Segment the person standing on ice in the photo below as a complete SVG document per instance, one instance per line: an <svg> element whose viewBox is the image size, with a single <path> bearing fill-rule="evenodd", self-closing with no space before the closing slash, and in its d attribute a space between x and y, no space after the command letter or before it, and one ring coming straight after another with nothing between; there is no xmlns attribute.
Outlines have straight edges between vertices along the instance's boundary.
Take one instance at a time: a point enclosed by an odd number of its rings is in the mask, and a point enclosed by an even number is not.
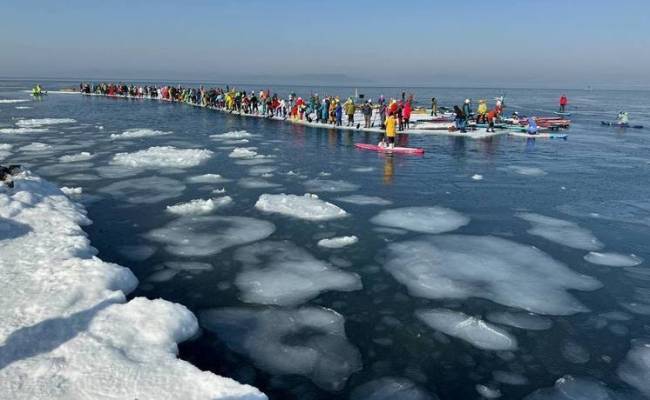
<svg viewBox="0 0 650 400"><path fill-rule="evenodd" d="M471 100L469 99L465 99L462 109L466 119L468 121L471 116L472 112L471 107Z"/></svg>
<svg viewBox="0 0 650 400"><path fill-rule="evenodd" d="M486 121L486 115L488 111L487 102L486 100L479 100L479 105L477 109L477 112L476 123L485 123Z"/></svg>
<svg viewBox="0 0 650 400"><path fill-rule="evenodd" d="M464 133L466 132L466 116L462 110L461 109L461 108L456 105L454 107L454 112L456 116L455 119L456 128L461 132Z"/></svg>
<svg viewBox="0 0 650 400"><path fill-rule="evenodd" d="M362 107L362 113L364 117L364 128L370 128L371 126L371 119L373 111L372 106L372 100L369 99Z"/></svg>
<svg viewBox="0 0 650 400"><path fill-rule="evenodd" d="M381 128L384 129L385 127L385 122L387 110L387 107L385 99L383 95L381 95L379 99L379 111L378 109Z"/></svg>
<svg viewBox="0 0 650 400"><path fill-rule="evenodd" d="M403 109L404 129L409 129L410 127L410 118L412 110L411 103L411 99L408 99L405 104Z"/></svg>
<svg viewBox="0 0 650 400"><path fill-rule="evenodd" d="M337 101L336 104L335 110L335 114L336 126L342 126L342 119L343 109L340 103L340 101Z"/></svg>
<svg viewBox="0 0 650 400"><path fill-rule="evenodd" d="M566 111L566 107L568 104L568 100L567 96L563 94L560 99L559 103L560 107L560 112L564 113Z"/></svg>
<svg viewBox="0 0 650 400"><path fill-rule="evenodd" d="M353 126L354 124L354 115L356 108L352 98L349 97L346 101L344 107L345 114L347 115L347 125L345 126Z"/></svg>
<svg viewBox="0 0 650 400"><path fill-rule="evenodd" d="M435 97L432 97L431 102L431 106L432 110L431 112L431 116L437 116L437 107L438 109L437 101Z"/></svg>

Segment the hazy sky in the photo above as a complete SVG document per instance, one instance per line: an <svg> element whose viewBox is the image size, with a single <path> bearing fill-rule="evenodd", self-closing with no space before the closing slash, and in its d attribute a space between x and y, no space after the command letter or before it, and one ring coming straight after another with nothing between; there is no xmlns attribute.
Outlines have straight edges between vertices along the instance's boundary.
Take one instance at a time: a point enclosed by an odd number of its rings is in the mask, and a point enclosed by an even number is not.
<svg viewBox="0 0 650 400"><path fill-rule="evenodd" d="M164 0L0 0L0 77L14 77L172 79L214 81L284 83L327 83L384 85L407 84L428 86L459 85L546 87L650 87L650 0L488 0L430 1L334 0L325 1L239 0L168 1Z"/></svg>

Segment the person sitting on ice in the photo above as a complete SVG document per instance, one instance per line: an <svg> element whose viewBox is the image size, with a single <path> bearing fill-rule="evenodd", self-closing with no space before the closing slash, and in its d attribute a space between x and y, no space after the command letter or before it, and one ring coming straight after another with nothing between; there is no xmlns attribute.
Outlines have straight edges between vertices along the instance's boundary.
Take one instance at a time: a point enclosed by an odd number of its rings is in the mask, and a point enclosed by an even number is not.
<svg viewBox="0 0 650 400"><path fill-rule="evenodd" d="M628 125L629 123L629 116L627 112L622 111L618 113L617 119L617 123L620 125Z"/></svg>

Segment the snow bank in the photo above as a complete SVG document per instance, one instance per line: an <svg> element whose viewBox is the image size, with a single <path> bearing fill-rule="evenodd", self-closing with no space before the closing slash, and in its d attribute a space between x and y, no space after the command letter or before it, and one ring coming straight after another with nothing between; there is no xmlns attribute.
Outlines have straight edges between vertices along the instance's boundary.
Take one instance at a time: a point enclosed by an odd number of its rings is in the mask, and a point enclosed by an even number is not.
<svg viewBox="0 0 650 400"><path fill-rule="evenodd" d="M212 156L213 152L205 149L180 149L170 146L156 146L150 148L132 153L119 153L114 156L111 162L114 165L121 165L136 168L142 168L146 169L166 167L169 168L190 168L201 164Z"/></svg>
<svg viewBox="0 0 650 400"><path fill-rule="evenodd" d="M331 203L320 200L316 195L308 193L302 196L282 194L272 195L274 194L265 194L261 195L255 205L256 208L266 212L277 213L301 219L316 221L330 220L344 217L348 215L344 210Z"/></svg>
<svg viewBox="0 0 650 400"><path fill-rule="evenodd" d="M168 135L172 133L171 131L164 131L149 129L141 129L135 128L137 129L131 129L127 130L120 134L111 134L110 137L112 139L129 139L149 137L160 136Z"/></svg>
<svg viewBox="0 0 650 400"><path fill-rule="evenodd" d="M316 243L321 247L334 249L336 248L340 248L355 244L358 242L358 238L355 236L345 236L341 237L338 237L322 239Z"/></svg>
<svg viewBox="0 0 650 400"><path fill-rule="evenodd" d="M442 309L435 309L431 310L421 310L416 312L416 316L426 324L433 328L446 334L466 341L476 347L487 350L494 350L511 351L517 349L517 343L516 339L505 331L490 324L485 322L479 318L468 316L460 312Z"/></svg>
<svg viewBox="0 0 650 400"><path fill-rule="evenodd" d="M426 237L416 240L390 244L385 268L400 282L408 287L410 293L416 296L434 299L450 298L461 299L472 297L484 298L509 307L517 307L534 313L557 315L568 315L588 310L570 294L567 290L596 290L602 285L593 278L575 273L567 267L534 247L491 236L444 235Z"/></svg>
<svg viewBox="0 0 650 400"><path fill-rule="evenodd" d="M232 198L228 196L223 196L225 197L206 199L208 200L200 199L195 199L185 203L179 203L171 206L167 206L166 210L171 213L179 215L196 215L207 214L219 208L232 203Z"/></svg>
<svg viewBox="0 0 650 400"><path fill-rule="evenodd" d="M22 399L89 398L170 399L265 399L264 395L254 388L200 370L176 357L177 343L192 337L198 330L196 318L183 306L165 301L136 298L127 303L125 296L137 286L137 280L128 269L99 260L79 224L90 224L82 207L72 202L56 187L34 176L26 175L15 178L15 190L0 189L0 309L0 392L3 398Z"/></svg>
<svg viewBox="0 0 650 400"><path fill-rule="evenodd" d="M516 215L532 224L532 228L528 230L529 234L541 237L555 243L576 249L587 250L597 250L603 247L602 243L588 230L580 227L576 224L571 222L538 214L530 213L520 213Z"/></svg>
<svg viewBox="0 0 650 400"><path fill-rule="evenodd" d="M372 223L388 227L405 229L417 232L436 234L455 230L469 223L470 219L455 211L444 207L407 207L383 211L371 219Z"/></svg>
<svg viewBox="0 0 650 400"><path fill-rule="evenodd" d="M16 121L16 126L28 128L33 127L39 127L49 125L68 124L77 122L76 120L69 118L44 118L40 119L26 119Z"/></svg>
<svg viewBox="0 0 650 400"><path fill-rule="evenodd" d="M71 162L83 161L88 160L94 158L94 155L88 152L81 152L77 154L67 155L66 155L59 157L59 161L66 163Z"/></svg>
<svg viewBox="0 0 650 400"><path fill-rule="evenodd" d="M214 332L230 348L251 358L257 367L276 375L299 375L307 377L320 387L326 390L337 391L342 389L350 375L362 368L360 353L346 338L343 316L330 309L318 307L307 307L294 310L288 309L261 309L229 308L208 310L199 314L202 327Z"/></svg>
<svg viewBox="0 0 650 400"><path fill-rule="evenodd" d="M584 256L584 259L590 263L598 265L601 265L613 267L633 267L638 265L642 263L643 259L635 255L628 255L616 253L609 253L591 252Z"/></svg>

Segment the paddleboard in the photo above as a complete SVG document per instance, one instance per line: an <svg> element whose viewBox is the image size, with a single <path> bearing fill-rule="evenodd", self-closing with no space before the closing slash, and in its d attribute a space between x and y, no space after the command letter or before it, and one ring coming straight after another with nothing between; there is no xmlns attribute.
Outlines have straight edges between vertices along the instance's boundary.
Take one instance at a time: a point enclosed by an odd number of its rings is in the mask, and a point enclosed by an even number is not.
<svg viewBox="0 0 650 400"><path fill-rule="evenodd" d="M393 153L416 154L424 154L424 148L397 147L391 148L370 144L358 143L354 146L360 149L380 152L389 153Z"/></svg>
<svg viewBox="0 0 650 400"><path fill-rule="evenodd" d="M556 133L544 133L530 134L522 132L509 132L508 134L512 136L519 137L531 138L533 139L538 138L561 139L565 139L565 141L568 137L568 134Z"/></svg>
<svg viewBox="0 0 650 400"><path fill-rule="evenodd" d="M641 125L636 125L622 124L615 122L611 122L601 121L601 125L607 126L611 126L615 127L624 128L642 129L645 128Z"/></svg>
<svg viewBox="0 0 650 400"><path fill-rule="evenodd" d="M560 116L569 116L572 114L569 112L561 112L557 111L553 113Z"/></svg>

